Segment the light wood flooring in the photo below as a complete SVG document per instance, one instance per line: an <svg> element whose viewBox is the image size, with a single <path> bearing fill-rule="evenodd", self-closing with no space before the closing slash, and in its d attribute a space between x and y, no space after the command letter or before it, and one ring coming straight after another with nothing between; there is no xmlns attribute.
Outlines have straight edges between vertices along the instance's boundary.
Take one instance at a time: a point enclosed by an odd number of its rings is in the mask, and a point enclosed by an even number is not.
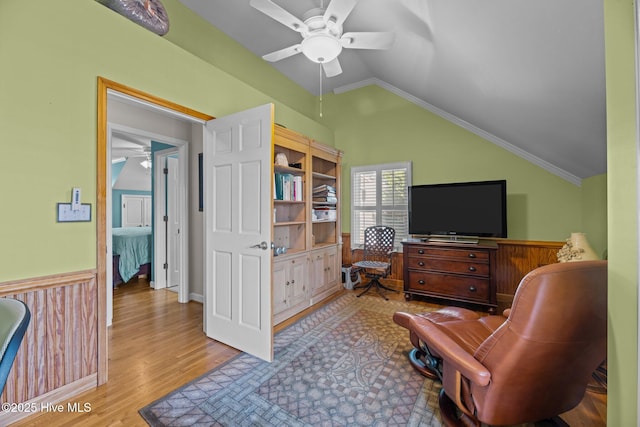
<svg viewBox="0 0 640 427"><path fill-rule="evenodd" d="M223 363L238 353L238 351L218 342L208 339L202 331L202 305L195 302L184 304L177 303L177 293L163 290L156 291L149 288L148 282L143 280L122 285L114 292L114 323L109 329L109 380L105 385L75 397L70 402L87 403L91 404L91 411L83 413L47 413L23 419L13 426L125 426L130 427L147 425L138 413L139 409ZM572 427L597 427L606 425L606 395L588 392L582 403L576 408L561 417ZM307 313L303 313L277 326L276 330L281 329ZM390 298L402 298L402 293L389 294Z"/></svg>

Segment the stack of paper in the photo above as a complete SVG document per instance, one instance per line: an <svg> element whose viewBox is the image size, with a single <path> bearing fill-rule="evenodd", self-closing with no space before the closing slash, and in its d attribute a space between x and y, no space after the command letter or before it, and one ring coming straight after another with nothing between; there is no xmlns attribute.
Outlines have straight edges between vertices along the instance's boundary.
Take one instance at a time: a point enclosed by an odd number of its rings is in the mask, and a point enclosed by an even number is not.
<svg viewBox="0 0 640 427"><path fill-rule="evenodd" d="M337 203L337 199L335 187L330 185L324 184L313 188L313 201L316 202Z"/></svg>

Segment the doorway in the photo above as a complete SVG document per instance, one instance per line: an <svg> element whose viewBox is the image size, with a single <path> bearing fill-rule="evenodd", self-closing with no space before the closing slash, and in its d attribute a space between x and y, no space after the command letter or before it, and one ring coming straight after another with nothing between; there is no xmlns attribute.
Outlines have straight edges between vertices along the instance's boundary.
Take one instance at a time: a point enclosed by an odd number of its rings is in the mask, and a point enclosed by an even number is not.
<svg viewBox="0 0 640 427"><path fill-rule="evenodd" d="M113 259L113 268L107 270L107 284L119 284L112 276L120 278L125 282L141 273L149 276L151 286L155 289L167 288L167 272L172 271L180 302L188 302L188 279L185 267L188 260L188 235L176 242L174 237L166 233L166 225L169 220L181 230L188 230L187 200L188 190L188 161L190 125L179 120L166 118L166 113L158 113L129 102L123 102L118 94L109 94L108 101L109 122L107 126L107 150L111 157L108 182L114 185L107 192L107 259ZM176 208L171 216L167 214L167 186L165 173L168 169L166 156L174 157L173 186L172 200ZM111 325L113 318L113 292L107 292L107 325ZM169 136L158 124L173 120L172 128L183 128ZM114 160L124 162L123 168L118 168Z"/></svg>
<svg viewBox="0 0 640 427"><path fill-rule="evenodd" d="M142 123L150 116L162 114L166 117L178 118L190 127L195 123L200 130L203 123L213 117L184 107L106 79L99 77L98 82L97 178L96 212L97 224L97 261L98 331L98 385L106 383L108 376L108 332L107 327L112 307L112 283L107 277L112 266L112 259L108 254L111 249L111 237L109 233L112 219L110 183L111 177L111 160L110 145L111 131L109 123L114 117L108 114L109 99L118 99L138 110ZM176 142L184 142L179 148L183 150L179 159L186 166L180 171L185 183L189 182L189 162L187 138L174 138ZM163 136L172 135L166 124L161 123L158 127L158 135ZM120 125L134 129L139 127L131 122L132 117L123 117ZM184 191L185 200L189 201L188 192ZM184 238L185 247L188 248L188 238ZM183 267L184 275L190 269ZM182 253L187 256L188 250ZM186 294L188 298L188 288Z"/></svg>

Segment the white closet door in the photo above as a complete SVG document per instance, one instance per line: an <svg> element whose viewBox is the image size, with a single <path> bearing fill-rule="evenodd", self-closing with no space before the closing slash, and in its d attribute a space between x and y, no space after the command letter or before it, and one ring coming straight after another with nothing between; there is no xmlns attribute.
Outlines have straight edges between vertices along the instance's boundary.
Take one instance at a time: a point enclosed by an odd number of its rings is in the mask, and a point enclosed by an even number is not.
<svg viewBox="0 0 640 427"><path fill-rule="evenodd" d="M122 195L122 204L121 209L122 227L128 227L151 226L151 196L145 195Z"/></svg>

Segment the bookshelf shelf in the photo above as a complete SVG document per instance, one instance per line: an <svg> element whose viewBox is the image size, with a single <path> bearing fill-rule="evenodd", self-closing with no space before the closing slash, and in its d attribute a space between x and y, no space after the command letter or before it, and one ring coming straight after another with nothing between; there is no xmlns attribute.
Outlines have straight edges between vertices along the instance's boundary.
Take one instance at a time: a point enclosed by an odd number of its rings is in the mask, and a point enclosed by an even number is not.
<svg viewBox="0 0 640 427"><path fill-rule="evenodd" d="M275 222L274 225L275 227L282 226L302 225L306 225L306 222L304 221L282 221L280 222Z"/></svg>
<svg viewBox="0 0 640 427"><path fill-rule="evenodd" d="M326 174L318 172L313 172L312 175L313 178L331 180L336 180L336 176Z"/></svg>

